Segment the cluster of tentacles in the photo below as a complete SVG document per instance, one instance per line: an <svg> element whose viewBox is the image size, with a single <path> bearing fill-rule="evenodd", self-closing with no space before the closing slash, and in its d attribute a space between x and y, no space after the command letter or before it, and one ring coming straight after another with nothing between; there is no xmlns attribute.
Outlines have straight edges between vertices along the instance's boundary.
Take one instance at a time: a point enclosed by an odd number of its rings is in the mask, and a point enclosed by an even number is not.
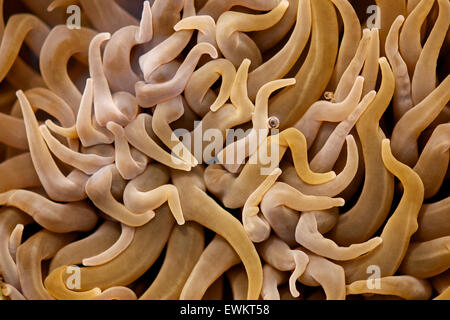
<svg viewBox="0 0 450 320"><path fill-rule="evenodd" d="M0 0L0 298L5 299L346 299L450 299L450 197L449 193L450 101L450 1L446 0L149 0ZM226 138L230 129L248 130L246 135L230 142ZM69 26L70 14L76 14L79 7L80 27ZM268 164L259 157L261 149L276 157ZM374 19L366 12L374 4L379 14ZM219 133L197 141L208 132Z"/></svg>

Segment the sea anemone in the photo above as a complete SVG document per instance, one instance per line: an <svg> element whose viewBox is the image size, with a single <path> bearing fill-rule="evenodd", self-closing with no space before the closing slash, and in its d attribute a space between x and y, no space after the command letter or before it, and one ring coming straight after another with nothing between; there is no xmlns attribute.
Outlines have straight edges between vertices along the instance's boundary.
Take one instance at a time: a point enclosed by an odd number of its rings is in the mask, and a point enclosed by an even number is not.
<svg viewBox="0 0 450 320"><path fill-rule="evenodd" d="M448 188L450 133L450 0L132 0L0 0L0 299L120 300L151 299L392 299L450 299L450 197Z"/></svg>

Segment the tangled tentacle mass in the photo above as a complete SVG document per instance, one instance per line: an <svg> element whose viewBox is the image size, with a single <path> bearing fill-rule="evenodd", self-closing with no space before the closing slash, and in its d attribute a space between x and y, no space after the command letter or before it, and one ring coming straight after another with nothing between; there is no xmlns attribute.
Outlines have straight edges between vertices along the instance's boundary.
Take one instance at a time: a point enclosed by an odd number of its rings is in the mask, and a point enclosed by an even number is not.
<svg viewBox="0 0 450 320"><path fill-rule="evenodd" d="M0 300L46 299L50 300L223 299L449 299L450 235L449 151L450 143L450 0L0 0Z"/></svg>

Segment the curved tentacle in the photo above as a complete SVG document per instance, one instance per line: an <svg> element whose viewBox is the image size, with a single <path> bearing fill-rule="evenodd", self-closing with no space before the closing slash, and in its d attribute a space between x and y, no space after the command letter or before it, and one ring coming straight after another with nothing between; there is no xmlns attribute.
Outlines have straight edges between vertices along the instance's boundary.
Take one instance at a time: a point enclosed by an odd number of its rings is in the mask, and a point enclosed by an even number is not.
<svg viewBox="0 0 450 320"><path fill-rule="evenodd" d="M134 237L135 232L135 228L131 227L121 224L122 231L120 236L114 244L110 247L104 251L94 256L88 257L83 259L82 262L84 266L92 266L101 265L108 262L112 260L122 253L122 252L128 248Z"/></svg>
<svg viewBox="0 0 450 320"><path fill-rule="evenodd" d="M445 0L437 0L439 7L439 15L433 28L425 44L417 61L411 83L412 93L412 99L415 105L419 104L422 101L436 88L436 73L437 61L439 56L440 48L445 40L445 36L450 25L450 3Z"/></svg>
<svg viewBox="0 0 450 320"><path fill-rule="evenodd" d="M106 44L103 57L104 72L110 87L113 91L125 91L134 94L134 83L140 80L140 76L134 72L131 66L130 58L133 47L148 42L152 39L153 35L152 13L149 2L145 0L143 7L142 15L139 27L135 26L128 26L121 28L112 34L110 41Z"/></svg>
<svg viewBox="0 0 450 320"><path fill-rule="evenodd" d="M59 249L74 240L77 235L76 233L55 234L46 230L41 230L26 241L18 248L17 257L17 264L22 291L23 295L28 299L37 299L50 300L54 299L44 286L42 275L42 261L47 260L53 257Z"/></svg>
<svg viewBox="0 0 450 320"><path fill-rule="evenodd" d="M403 186L404 190L403 195L396 209L386 223L380 236L383 241L381 245L370 253L366 255L342 264L345 270L346 278L346 282L349 283L367 278L366 268L371 265L377 265L380 269L380 276L382 277L394 275L406 254L411 237L416 231L418 227L417 218L423 201L424 189L423 184L418 175L409 167L396 160L391 152L389 140L385 138L382 143L382 155L383 161L387 169L399 179Z"/></svg>
<svg viewBox="0 0 450 320"><path fill-rule="evenodd" d="M136 228L135 236L129 247L120 255L115 259L99 266L89 267L80 267L80 290L85 291L90 290L97 287L103 290L116 286L126 286L136 280L146 272L153 264L161 253L170 235L173 225L173 220L170 216L166 205L157 210L157 214L153 220L143 226ZM68 275L64 275L64 281L67 279ZM129 261L135 261L131 265ZM59 282L60 286L63 282Z"/></svg>
<svg viewBox="0 0 450 320"><path fill-rule="evenodd" d="M162 83L147 84L141 81L137 82L135 85L136 95L139 105L145 108L151 107L157 104L171 99L179 95L184 89L200 58L203 54L207 54L214 58L218 57L217 51L213 46L208 43L200 43L195 46L188 54L175 75L172 79Z"/></svg>
<svg viewBox="0 0 450 320"><path fill-rule="evenodd" d="M36 171L43 186L50 198L56 201L77 201L86 198L86 194L84 190L84 185L87 180L87 176L80 172L74 171L66 177L62 173L52 158L50 153L40 133L36 117L32 110L30 103L25 95L22 91L18 91L17 94L24 119L30 150L31 157Z"/></svg>
<svg viewBox="0 0 450 320"><path fill-rule="evenodd" d="M164 149L155 142L157 138L151 128L152 120L152 116L147 114L141 113L130 124L125 127L125 134L128 141L131 145L149 157L171 168L187 171L190 171L192 167L187 163L164 150Z"/></svg>
<svg viewBox="0 0 450 320"><path fill-rule="evenodd" d="M175 186L179 189L181 204L186 221L192 220L212 230L227 240L239 256L243 263L246 269L248 278L248 288L247 299L258 299L262 284L262 267L257 253L253 245L246 235L245 231L239 221L221 207L210 197L204 192L204 184L200 178L203 174L199 166L193 169L194 175L187 176L181 172L176 172L172 169L172 180Z"/></svg>
<svg viewBox="0 0 450 320"><path fill-rule="evenodd" d="M223 59L217 59L208 62L195 71L191 76L186 86L184 93L187 102L194 112L203 118L209 111L215 112L221 108L226 102L230 98L231 92L236 75L236 71L234 65L229 60ZM221 86L219 94L217 96L210 88L218 79L221 76Z"/></svg>
<svg viewBox="0 0 450 320"><path fill-rule="evenodd" d="M276 53L273 57L266 61L249 73L248 84L248 94L251 100L255 99L260 88L268 82L280 79L286 75L299 58L305 47L309 38L311 30L311 5L310 0L298 0L296 23L291 35L288 41L283 48ZM287 14L290 8L288 8L285 14Z"/></svg>
<svg viewBox="0 0 450 320"><path fill-rule="evenodd" d="M295 231L295 238L298 243L307 249L326 258L340 261L351 260L369 252L375 249L382 243L382 239L379 237L375 237L363 243L353 244L348 247L340 247L333 241L322 236L322 235L318 230L316 218L313 212L303 212L301 215Z"/></svg>
<svg viewBox="0 0 450 320"><path fill-rule="evenodd" d="M155 216L155 212L153 210L149 210L143 213L137 214L132 212L114 198L111 192L113 176L112 170L117 170L114 165L109 165L102 168L89 178L86 184L86 193L98 209L109 215L122 223L132 227L142 226L150 221Z"/></svg>
<svg viewBox="0 0 450 320"><path fill-rule="evenodd" d="M312 21L311 40L309 51L305 60L295 77L297 81L296 85L284 89L271 99L269 107L269 116L273 116L279 119L280 123L280 129L285 129L290 127L297 122L313 103L319 99L326 87L332 75L334 65L338 50L338 24L336 12L330 0L316 0L311 2Z"/></svg>
<svg viewBox="0 0 450 320"><path fill-rule="evenodd" d="M139 23L134 17L125 10L118 5L115 1L95 0L79 0L84 10L90 21L98 31L103 32L108 32L113 33L123 27L130 25L138 25Z"/></svg>
<svg viewBox="0 0 450 320"><path fill-rule="evenodd" d="M37 193L26 190L14 190L14 189L0 194L0 204L3 205L16 207L31 216L36 222L52 232L63 233L75 231L89 231L94 227L98 220L98 218L94 210L86 202L73 202L64 204L54 202Z"/></svg>
<svg viewBox="0 0 450 320"><path fill-rule="evenodd" d="M421 178L424 184L425 190L425 200L435 195L439 190L444 181L446 173L448 169L450 156L450 123L446 123L437 126L434 130L425 147L420 155L418 160L413 169Z"/></svg>
<svg viewBox="0 0 450 320"><path fill-rule="evenodd" d="M140 296L139 300L167 300L178 299L183 293L183 289L195 267L202 256L202 252L204 249L204 232L201 226L195 223L188 223L182 226L175 226L168 242L166 255L162 266L156 278L148 289Z"/></svg>
<svg viewBox="0 0 450 320"><path fill-rule="evenodd" d="M67 70L67 66L70 58L77 54L87 55L89 48L90 42L97 33L93 30L85 28L70 30L65 25L55 27L51 30L42 47L40 54L40 71L46 85L59 96L66 101L75 113L77 113L81 100L82 95L70 78ZM87 56L84 61L87 63Z"/></svg>
<svg viewBox="0 0 450 320"><path fill-rule="evenodd" d="M12 233L18 224L27 225L32 224L32 219L18 209L14 208L2 208L0 212L0 236L1 240L0 245L0 267L2 271L2 277L5 282L16 288L21 288L17 266L17 251L15 257L12 256L10 252L8 243Z"/></svg>
<svg viewBox="0 0 450 320"><path fill-rule="evenodd" d="M392 146L393 154L402 162L412 167L417 161L419 156L418 151L417 140L422 131L426 129L439 114L450 100L450 76L447 76L444 81L423 100L418 104L405 113L395 126L392 132Z"/></svg>
<svg viewBox="0 0 450 320"><path fill-rule="evenodd" d="M356 294L365 294L369 293L373 294L390 295L398 296L408 300L426 300L430 298L432 294L432 289L428 281L409 276L391 276L387 277L383 277L379 279L380 283L379 287L369 288L366 280L356 281L346 286L347 295Z"/></svg>
<svg viewBox="0 0 450 320"><path fill-rule="evenodd" d="M403 16L399 16L393 23L386 40L386 44L385 48L387 57L392 67L392 69L396 79L396 87L395 87L393 111L395 120L398 121L407 111L413 107L413 102L411 96L411 81L408 72L408 68L399 51L399 31L405 19Z"/></svg>
<svg viewBox="0 0 450 320"><path fill-rule="evenodd" d="M88 236L82 239L70 243L59 250L52 259L49 268L49 272L51 272L57 268L66 265L73 265L82 264L82 260L88 257L97 255L106 250L116 242L120 235L120 224L110 221L105 221L92 233Z"/></svg>
<svg viewBox="0 0 450 320"><path fill-rule="evenodd" d="M289 1L283 0L267 14L257 15L241 13L232 11L228 11L221 14L217 21L216 28L216 39L218 47L224 56L233 63L235 67L239 66L245 58L251 59L251 64L250 69L253 70L262 64L262 56L259 49L250 37L243 33L246 32L262 30L272 26L279 21L289 6Z"/></svg>
<svg viewBox="0 0 450 320"><path fill-rule="evenodd" d="M234 250L226 240L217 234L203 251L199 257L184 285L181 292L180 297L181 300L201 300L208 288L225 272L233 266L239 263L240 261L239 257ZM211 265L214 266L213 271L211 271Z"/></svg>
<svg viewBox="0 0 450 320"><path fill-rule="evenodd" d="M394 77L386 59L381 57L380 62L383 77L381 87L372 103L357 122L356 126L362 145L365 169L365 177L363 189L357 202L350 210L345 213L340 215L338 223L331 232L330 238L340 245L349 245L353 243L359 243L368 240L379 228L389 213L394 193L394 179L392 175L384 166L380 150L382 141L385 137L383 132L379 126L379 121L387 108L390 102L394 92L395 82ZM375 203L378 205L374 208Z"/></svg>
<svg viewBox="0 0 450 320"><path fill-rule="evenodd" d="M175 59L182 51L186 46L191 38L193 31L191 30L177 30L177 24L172 27L176 31L163 41L154 46L151 50L139 57L139 65L145 79L148 83L151 76L157 69ZM195 17L195 9L193 5L193 0L184 1L183 19L180 22L189 17ZM158 26L155 26L155 34L157 31ZM163 13L167 15L167 12ZM137 81L132 82L136 83Z"/></svg>

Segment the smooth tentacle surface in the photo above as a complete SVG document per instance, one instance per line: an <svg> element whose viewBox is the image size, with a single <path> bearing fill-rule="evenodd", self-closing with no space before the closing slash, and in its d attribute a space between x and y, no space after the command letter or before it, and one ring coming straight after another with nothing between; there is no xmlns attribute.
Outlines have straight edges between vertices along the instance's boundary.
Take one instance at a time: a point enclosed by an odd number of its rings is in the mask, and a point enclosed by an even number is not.
<svg viewBox="0 0 450 320"><path fill-rule="evenodd" d="M382 142L385 136L379 125L379 121L387 108L390 101L393 95L395 86L394 77L386 59L382 58L380 62L383 77L381 87L372 103L358 121L356 125L361 142L363 151L365 170L365 179L363 189L356 204L348 211L340 216L337 224L329 236L337 243L341 245L348 245L365 241L371 237L381 225L388 214L390 209L394 191L394 180L392 174L387 170L383 164L380 150ZM354 226L362 224L366 227L363 228Z"/></svg>
<svg viewBox="0 0 450 320"><path fill-rule="evenodd" d="M203 54L207 54L213 58L217 58L218 56L217 50L209 43L204 42L198 44L191 50L173 78L163 83L147 84L141 81L137 82L135 85L136 95L139 105L143 107L148 108L175 97L181 93L184 89L190 76L193 72L200 58Z"/></svg>
<svg viewBox="0 0 450 320"><path fill-rule="evenodd" d="M422 50L414 70L414 75L412 78L412 100L416 105L428 96L436 87L436 72L437 60L439 56L439 50L445 38L446 33L450 25L450 3L445 0L437 0L439 7L439 15L433 28Z"/></svg>
<svg viewBox="0 0 450 320"><path fill-rule="evenodd" d="M217 22L217 29L216 36L217 44L225 57L233 63L235 67L239 66L246 57L251 60L251 70L261 65L262 59L261 53L255 43L246 35L243 32L262 30L272 26L279 21L289 5L289 1L283 0L270 12L262 15L255 15L229 11L221 14Z"/></svg>
<svg viewBox="0 0 450 320"><path fill-rule="evenodd" d="M239 256L243 263L246 269L248 280L248 288L247 299L258 299L262 284L262 269L260 261L254 246L248 238L242 226L236 218L215 203L215 201L205 193L202 178L202 170L195 170L196 175L190 176L184 174L180 172L172 172L172 179L180 194L181 202L186 221L192 220L214 231L227 240ZM192 202L191 199L197 199Z"/></svg>
<svg viewBox="0 0 450 320"><path fill-rule="evenodd" d="M125 91L134 94L134 83L140 80L140 76L134 72L132 68L130 58L133 47L150 41L153 36L153 24L152 13L149 2L145 0L141 20L139 27L135 26L125 26L113 33L110 40L105 47L103 59L105 75L112 90L117 91Z"/></svg>
<svg viewBox="0 0 450 320"><path fill-rule="evenodd" d="M227 241L219 235L214 238L197 259L196 263L191 270L189 276L185 282L181 292L180 299L185 300L201 300L209 287L225 272L233 266L239 263L240 261L239 257ZM214 267L214 272L206 272L212 264Z"/></svg>
<svg viewBox="0 0 450 320"><path fill-rule="evenodd" d="M177 23L173 28L176 32L171 35L165 40L155 46L148 52L139 57L139 64L145 80L148 81L153 73L160 67L176 58L188 43L192 35L193 31L180 29L177 27L181 26ZM183 20L195 16L195 9L193 6L193 0L184 1ZM155 26L155 33L157 31L158 26ZM130 84L136 83L138 81L135 81Z"/></svg>
<svg viewBox="0 0 450 320"><path fill-rule="evenodd" d="M70 30L65 26L57 26L51 30L42 47L40 57L40 70L46 85L68 103L74 112L77 112L79 106L81 101L81 93L70 78L67 69L67 65L71 57L77 54L81 54L86 55L89 49L90 42L97 33L90 29L82 27L81 29Z"/></svg>
<svg viewBox="0 0 450 320"><path fill-rule="evenodd" d="M281 240L274 236L273 236L259 246L258 244L258 251L266 262L271 266L280 271L293 271L289 279L289 285L291 293L293 297L298 297L300 294L296 287L296 281L305 271L309 262L309 258L302 250L291 250L288 245Z"/></svg>
<svg viewBox="0 0 450 320"><path fill-rule="evenodd" d="M450 221L448 218L450 214L450 196L444 199L436 202L423 205L419 213L418 224L419 222L419 227L417 231L414 235L414 241L425 241L434 239L442 237L447 235L450 228Z"/></svg>
<svg viewBox="0 0 450 320"><path fill-rule="evenodd" d="M300 0L298 5L297 14L297 22L288 41L283 48L276 53L273 57L249 73L248 84L248 94L250 99L254 100L259 90L266 83L281 78L288 73L300 56L305 47L311 31L311 5L310 0Z"/></svg>
<svg viewBox="0 0 450 320"><path fill-rule="evenodd" d="M171 300L180 298L186 285L190 278L190 274L194 269L202 255L202 251L204 248L204 236L203 229L196 223L190 222L183 226L176 226L173 231L169 239L165 260L158 275L149 288L141 295L139 299L143 300L164 300L168 299ZM184 270L179 270L181 266Z"/></svg>
<svg viewBox="0 0 450 320"><path fill-rule="evenodd" d="M426 129L445 107L450 100L450 76L447 76L444 81L423 100L408 111L404 115L396 124L392 132L392 149L395 156L404 163L410 166L414 166L418 159L418 149L417 140L420 134Z"/></svg>
<svg viewBox="0 0 450 320"><path fill-rule="evenodd" d="M386 40L386 54L392 67L396 80L396 84L394 96L394 117L397 122L407 111L413 107L413 102L411 96L411 81L408 72L407 66L399 51L399 31L405 20L404 16L399 16L392 25Z"/></svg>
<svg viewBox="0 0 450 320"><path fill-rule="evenodd" d="M312 104L319 99L332 76L332 72L338 49L338 26L336 12L331 2L327 0L317 0L311 2L312 18L311 42L307 57L295 77L297 81L297 85L284 89L270 100L269 115L276 117L280 120L280 128L284 129L289 127L296 123Z"/></svg>
<svg viewBox="0 0 450 320"><path fill-rule="evenodd" d="M52 200L61 201L76 201L86 198L86 194L84 190L84 186L87 179L86 175L79 171L74 171L66 177L62 173L52 158L50 153L40 133L36 117L26 96L22 91L18 91L17 94L23 115L29 143L31 157L37 173L44 188Z"/></svg>
<svg viewBox="0 0 450 320"><path fill-rule="evenodd" d="M418 229L417 218L423 201L424 189L423 184L419 177L412 169L395 159L390 148L390 143L388 139L384 139L382 143L382 153L383 161L387 169L399 179L403 185L404 191L401 199L396 209L384 227L380 237L383 241L381 245L369 254L343 264L345 270L347 283L351 283L355 281L365 279L367 275L366 271L368 266L376 264L379 268L381 277L394 275L406 254L411 236Z"/></svg>

